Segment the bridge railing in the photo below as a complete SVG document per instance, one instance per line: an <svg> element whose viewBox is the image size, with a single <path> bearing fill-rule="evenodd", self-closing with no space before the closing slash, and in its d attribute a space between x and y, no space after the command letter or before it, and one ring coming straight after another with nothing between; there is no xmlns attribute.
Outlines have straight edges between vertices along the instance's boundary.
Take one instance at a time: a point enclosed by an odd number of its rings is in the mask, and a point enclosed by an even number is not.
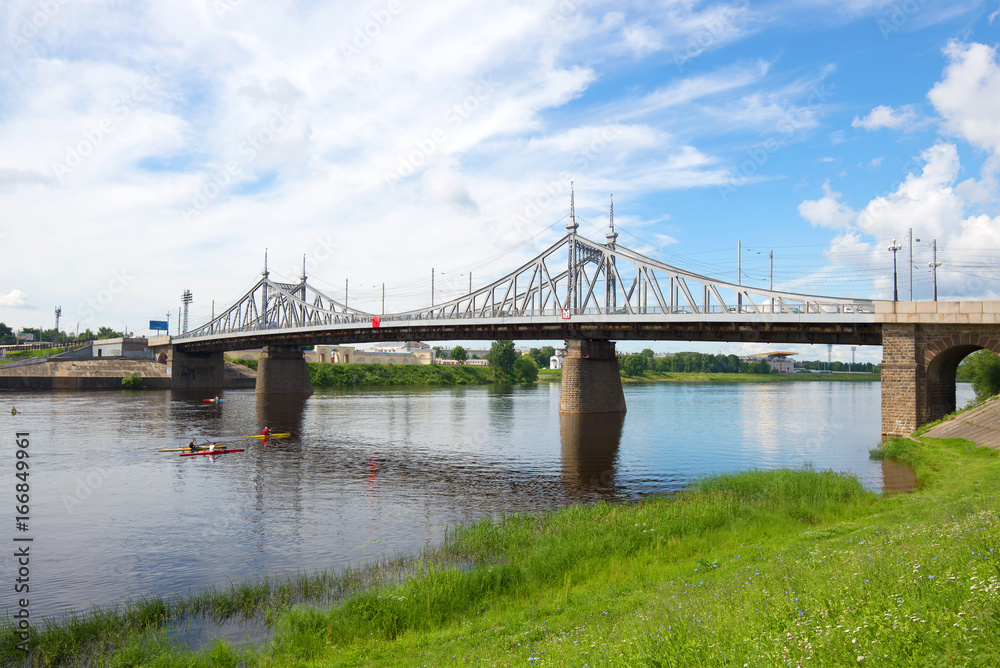
<svg viewBox="0 0 1000 668"><path fill-rule="evenodd" d="M696 309L683 305L670 309L663 309L656 305L645 307L633 307L631 314L627 308L619 308L612 311L602 308L570 309L553 308L541 309L527 309L520 311L501 309L487 309L473 313L430 314L425 312L414 314L386 314L379 317L381 322L453 320L471 320L487 318L505 317L512 318L550 317L563 318L576 316L641 315L685 315L689 316L708 315L805 315L874 314L874 304L838 304L806 304L799 306L782 306L767 304L759 304L754 307L747 305L739 307L724 307L720 305L712 305L708 308L700 307Z"/></svg>

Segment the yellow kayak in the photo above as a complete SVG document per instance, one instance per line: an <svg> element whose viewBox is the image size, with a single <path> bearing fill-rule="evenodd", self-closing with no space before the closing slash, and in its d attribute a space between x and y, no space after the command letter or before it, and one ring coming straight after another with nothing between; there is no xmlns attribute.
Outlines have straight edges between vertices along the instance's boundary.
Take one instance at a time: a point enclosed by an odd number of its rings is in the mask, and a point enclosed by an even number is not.
<svg viewBox="0 0 1000 668"><path fill-rule="evenodd" d="M289 433L273 433L266 435L258 435L242 436L239 438L272 438L285 437L289 437L292 435Z"/></svg>

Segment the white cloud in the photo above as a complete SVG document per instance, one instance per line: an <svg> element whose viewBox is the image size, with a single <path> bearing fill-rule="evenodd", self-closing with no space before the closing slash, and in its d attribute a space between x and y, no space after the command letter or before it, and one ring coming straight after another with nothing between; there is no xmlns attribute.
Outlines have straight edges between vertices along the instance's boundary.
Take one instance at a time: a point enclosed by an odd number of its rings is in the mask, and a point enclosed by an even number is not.
<svg viewBox="0 0 1000 668"><path fill-rule="evenodd" d="M856 116L852 122L852 127L859 127L871 131L886 128L896 130L909 131L915 128L919 123L918 115L914 105L908 105L895 110L890 106L881 105L874 108L868 115L863 118Z"/></svg>
<svg viewBox="0 0 1000 668"><path fill-rule="evenodd" d="M644 25L633 25L625 28L623 32L626 47L630 50L637 56L641 57L657 51L661 50L663 46L658 32Z"/></svg>
<svg viewBox="0 0 1000 668"><path fill-rule="evenodd" d="M1000 156L1000 124L997 117L997 111L1000 107L1000 68L997 61L997 49L983 44L966 44L952 41L944 51L949 59L944 78L933 87L927 96L943 119L943 127L946 131L964 139L974 146L990 152L995 158Z"/></svg>
<svg viewBox="0 0 1000 668"><path fill-rule="evenodd" d="M14 289L10 292L0 296L0 306L4 306L14 308L24 308L27 304L27 294L21 290L17 289Z"/></svg>
<svg viewBox="0 0 1000 668"><path fill-rule="evenodd" d="M798 207L799 214L811 224L836 229L844 229L853 223L857 215L855 211L840 201L841 193L833 191L828 181L823 184L824 196L818 200L805 200Z"/></svg>
<svg viewBox="0 0 1000 668"><path fill-rule="evenodd" d="M839 201L840 195L824 185L825 196L819 200L803 202L798 209L802 217L813 223L845 231L834 239L826 255L832 265L825 270L830 274L849 271L868 272L873 278L877 298L889 298L892 294L891 275L884 268L889 256L881 242L870 244L863 238L882 240L896 238L903 246L903 258L909 252L908 233L912 229L915 237L923 240L926 254L929 241L935 240L942 257L952 250L968 252L983 249L1000 248L1000 216L968 215L969 193L980 193L985 185L972 179L958 182L961 166L956 145L941 142L920 154L924 164L920 173L909 173L893 192L874 198L859 212L855 212ZM940 298L994 298L1000 287L977 279L973 275L993 272L989 265L966 271L946 264L938 272ZM905 270L907 260L901 258L899 272L909 278L909 272ZM915 260L918 277L927 263Z"/></svg>

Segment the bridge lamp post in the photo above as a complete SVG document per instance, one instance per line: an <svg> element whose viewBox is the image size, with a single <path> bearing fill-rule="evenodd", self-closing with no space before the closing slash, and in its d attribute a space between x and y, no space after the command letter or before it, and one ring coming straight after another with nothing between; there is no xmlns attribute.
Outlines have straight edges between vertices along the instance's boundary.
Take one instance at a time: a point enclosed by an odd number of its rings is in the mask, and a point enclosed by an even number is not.
<svg viewBox="0 0 1000 668"><path fill-rule="evenodd" d="M896 252L902 248L902 246L896 243L895 237L887 249L893 253L893 268L894 290L894 297L893 301L898 301L897 269L896 258Z"/></svg>

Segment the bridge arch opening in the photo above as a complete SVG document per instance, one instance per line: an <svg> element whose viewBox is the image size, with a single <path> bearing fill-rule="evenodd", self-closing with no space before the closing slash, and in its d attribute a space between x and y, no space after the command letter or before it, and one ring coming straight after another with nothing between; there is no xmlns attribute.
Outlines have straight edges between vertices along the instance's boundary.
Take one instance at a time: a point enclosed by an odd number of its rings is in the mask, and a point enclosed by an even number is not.
<svg viewBox="0 0 1000 668"><path fill-rule="evenodd" d="M989 350L995 354L1000 354L996 348L1000 348L996 340L952 344L943 341L930 344L925 355L926 402L927 412L925 423L935 420L966 406L959 406L957 399L957 372L960 365L969 355L981 350Z"/></svg>

